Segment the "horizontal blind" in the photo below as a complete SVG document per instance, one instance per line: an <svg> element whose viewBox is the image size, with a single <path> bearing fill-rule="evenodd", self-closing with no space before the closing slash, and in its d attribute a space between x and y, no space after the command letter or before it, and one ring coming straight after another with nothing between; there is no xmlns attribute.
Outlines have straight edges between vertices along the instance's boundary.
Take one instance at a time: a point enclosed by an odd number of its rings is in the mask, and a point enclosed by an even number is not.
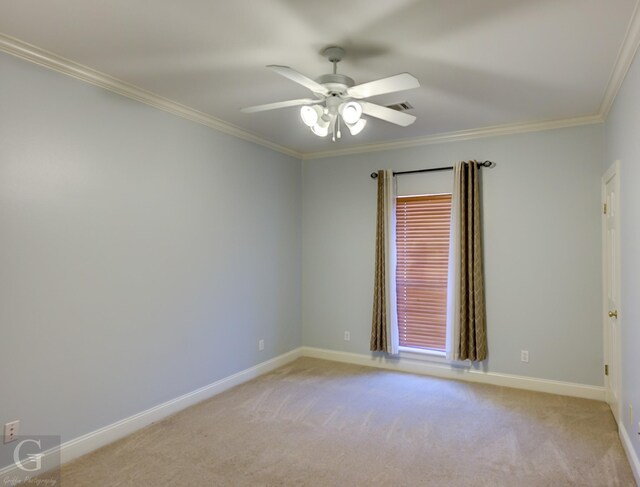
<svg viewBox="0 0 640 487"><path fill-rule="evenodd" d="M396 282L399 340L401 346L445 351L446 342L446 306L451 204L451 194L398 197L396 207L396 241L397 259Z"/></svg>

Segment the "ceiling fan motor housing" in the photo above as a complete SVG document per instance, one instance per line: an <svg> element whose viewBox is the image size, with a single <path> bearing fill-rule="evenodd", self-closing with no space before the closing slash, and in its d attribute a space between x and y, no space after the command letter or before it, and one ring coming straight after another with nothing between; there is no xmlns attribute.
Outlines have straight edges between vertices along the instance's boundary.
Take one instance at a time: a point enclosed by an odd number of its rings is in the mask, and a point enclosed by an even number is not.
<svg viewBox="0 0 640 487"><path fill-rule="evenodd" d="M330 95L335 94L339 95L344 93L347 89L355 85L355 83L353 79L347 76L340 74L325 74L316 79L315 81L320 84L326 87L329 91Z"/></svg>

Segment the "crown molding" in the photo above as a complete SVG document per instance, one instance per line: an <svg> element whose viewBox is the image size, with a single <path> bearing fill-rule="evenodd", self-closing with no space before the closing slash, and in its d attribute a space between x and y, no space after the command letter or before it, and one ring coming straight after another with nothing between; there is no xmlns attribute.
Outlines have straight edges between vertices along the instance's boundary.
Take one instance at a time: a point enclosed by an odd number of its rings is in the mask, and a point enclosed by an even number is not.
<svg viewBox="0 0 640 487"><path fill-rule="evenodd" d="M363 145L349 148L303 154L302 160L342 156L364 153L400 149L426 145L498 136L517 134L601 123L605 121L599 114L565 119L510 124L437 134L422 137L410 138L393 141Z"/></svg>
<svg viewBox="0 0 640 487"><path fill-rule="evenodd" d="M640 46L640 0L637 1L598 113L593 115L564 119L528 122L501 125L370 144L361 145L348 148L314 152L302 152L272 142L212 116L140 88L7 35L0 33L0 50L29 61L100 87L222 132L263 146L298 159L305 160L407 148L433 144L548 130L600 123L605 121L635 56Z"/></svg>
<svg viewBox="0 0 640 487"><path fill-rule="evenodd" d="M601 104L599 114L604 121L607 118L610 110L615 100L617 94L629 70L640 45L640 0L637 0L631 19L628 25L624 40L621 46Z"/></svg>
<svg viewBox="0 0 640 487"><path fill-rule="evenodd" d="M274 143L207 114L168 99L103 73L7 35L0 33L0 50L23 59L127 97L219 131L268 148L296 158L301 159L303 154L287 147Z"/></svg>

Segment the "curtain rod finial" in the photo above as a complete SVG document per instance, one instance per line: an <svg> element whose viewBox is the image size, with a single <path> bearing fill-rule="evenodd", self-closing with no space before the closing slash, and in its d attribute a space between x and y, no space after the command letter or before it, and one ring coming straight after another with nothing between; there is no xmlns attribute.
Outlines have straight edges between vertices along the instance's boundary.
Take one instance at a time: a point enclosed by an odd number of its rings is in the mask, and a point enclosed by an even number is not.
<svg viewBox="0 0 640 487"><path fill-rule="evenodd" d="M372 172L370 175L370 176L372 179L376 179L378 177L378 173L376 172Z"/></svg>

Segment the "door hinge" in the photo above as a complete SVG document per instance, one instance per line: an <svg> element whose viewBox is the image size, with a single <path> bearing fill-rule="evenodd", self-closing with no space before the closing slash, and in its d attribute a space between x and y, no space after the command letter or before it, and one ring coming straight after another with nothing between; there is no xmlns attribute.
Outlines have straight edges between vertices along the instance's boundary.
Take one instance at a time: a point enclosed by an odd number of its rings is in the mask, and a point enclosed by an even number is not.
<svg viewBox="0 0 640 487"><path fill-rule="evenodd" d="M605 202L603 205L603 212L606 216L607 212L607 205Z"/></svg>
<svg viewBox="0 0 640 487"><path fill-rule="evenodd" d="M606 363L604 367L605 373L605 375L608 376L609 374L608 366Z"/></svg>

